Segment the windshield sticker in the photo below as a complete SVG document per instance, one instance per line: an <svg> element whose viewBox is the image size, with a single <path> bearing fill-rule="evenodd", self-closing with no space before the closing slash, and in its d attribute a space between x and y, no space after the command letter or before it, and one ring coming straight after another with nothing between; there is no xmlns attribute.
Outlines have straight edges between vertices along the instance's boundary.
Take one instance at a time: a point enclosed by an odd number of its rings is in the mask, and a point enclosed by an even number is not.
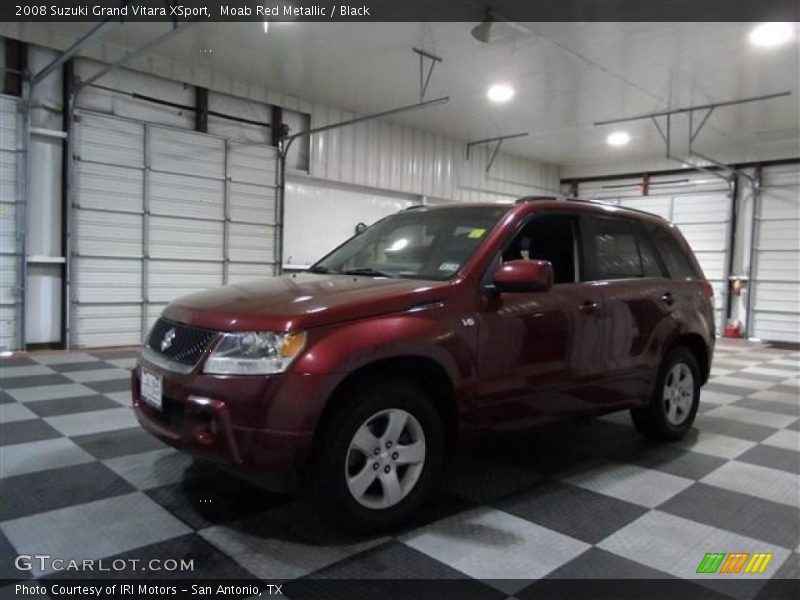
<svg viewBox="0 0 800 600"><path fill-rule="evenodd" d="M459 263L451 262L444 262L439 266L438 270L445 272L452 272L456 271L459 267Z"/></svg>
<svg viewBox="0 0 800 600"><path fill-rule="evenodd" d="M486 233L486 229L484 228L474 228L469 232L468 237L472 239L480 239Z"/></svg>

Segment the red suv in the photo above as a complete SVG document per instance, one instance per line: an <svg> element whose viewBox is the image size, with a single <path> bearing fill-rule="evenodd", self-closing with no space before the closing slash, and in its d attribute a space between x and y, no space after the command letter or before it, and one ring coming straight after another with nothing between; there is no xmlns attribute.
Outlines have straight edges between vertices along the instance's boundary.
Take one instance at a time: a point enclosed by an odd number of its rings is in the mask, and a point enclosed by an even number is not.
<svg viewBox="0 0 800 600"><path fill-rule="evenodd" d="M636 427L648 438L673 441L687 432L697 412L700 386L708 379L714 343L713 292L680 231L655 215L593 202L526 198L513 205L475 204L411 208L383 219L345 242L305 272L253 281L186 296L170 304L153 327L133 373L133 401L139 421L149 431L171 445L208 458L283 475L304 473L327 508L362 526L390 526L404 519L432 493L449 448L459 439L492 432L533 427L563 419L629 409Z"/></svg>

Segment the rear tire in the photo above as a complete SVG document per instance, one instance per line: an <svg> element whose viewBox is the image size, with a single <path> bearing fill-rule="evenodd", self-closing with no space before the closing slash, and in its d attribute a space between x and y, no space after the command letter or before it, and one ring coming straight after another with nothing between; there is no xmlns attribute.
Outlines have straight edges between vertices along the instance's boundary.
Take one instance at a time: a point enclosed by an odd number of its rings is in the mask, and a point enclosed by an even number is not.
<svg viewBox="0 0 800 600"><path fill-rule="evenodd" d="M391 380L385 382L375 381L359 386L350 386L344 398L322 426L311 471L313 496L322 512L335 523L345 522L359 531L374 531L395 527L408 519L433 493L444 459L444 428L431 399L417 387L400 381Z"/></svg>
<svg viewBox="0 0 800 600"><path fill-rule="evenodd" d="M631 410L632 423L644 437L656 441L673 441L682 438L692 426L698 409L701 379L698 364L693 354L686 347L677 347L668 353L662 362L650 402L645 406Z"/></svg>

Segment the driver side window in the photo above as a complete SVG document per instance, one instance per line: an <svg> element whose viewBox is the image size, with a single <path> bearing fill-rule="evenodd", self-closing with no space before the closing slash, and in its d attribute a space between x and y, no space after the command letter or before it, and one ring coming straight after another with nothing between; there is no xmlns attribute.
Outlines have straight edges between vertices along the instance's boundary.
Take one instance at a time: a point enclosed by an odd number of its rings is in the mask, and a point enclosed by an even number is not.
<svg viewBox="0 0 800 600"><path fill-rule="evenodd" d="M578 281L578 274L576 224L574 218L562 215L542 215L533 217L514 238L504 251L502 258L503 262L514 260L547 260L552 264L555 284L564 283L573 283Z"/></svg>

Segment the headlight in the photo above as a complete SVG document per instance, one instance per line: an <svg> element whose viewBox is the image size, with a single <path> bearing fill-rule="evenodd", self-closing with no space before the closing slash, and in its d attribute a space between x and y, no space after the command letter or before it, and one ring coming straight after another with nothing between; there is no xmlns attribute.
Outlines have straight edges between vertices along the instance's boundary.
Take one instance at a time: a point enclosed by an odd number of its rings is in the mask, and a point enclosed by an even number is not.
<svg viewBox="0 0 800 600"><path fill-rule="evenodd" d="M206 362L204 368L205 373L220 374L258 375L280 373L285 371L294 359L303 349L306 339L306 333L285 334L266 332L243 332L239 333L226 333L217 345Z"/></svg>

